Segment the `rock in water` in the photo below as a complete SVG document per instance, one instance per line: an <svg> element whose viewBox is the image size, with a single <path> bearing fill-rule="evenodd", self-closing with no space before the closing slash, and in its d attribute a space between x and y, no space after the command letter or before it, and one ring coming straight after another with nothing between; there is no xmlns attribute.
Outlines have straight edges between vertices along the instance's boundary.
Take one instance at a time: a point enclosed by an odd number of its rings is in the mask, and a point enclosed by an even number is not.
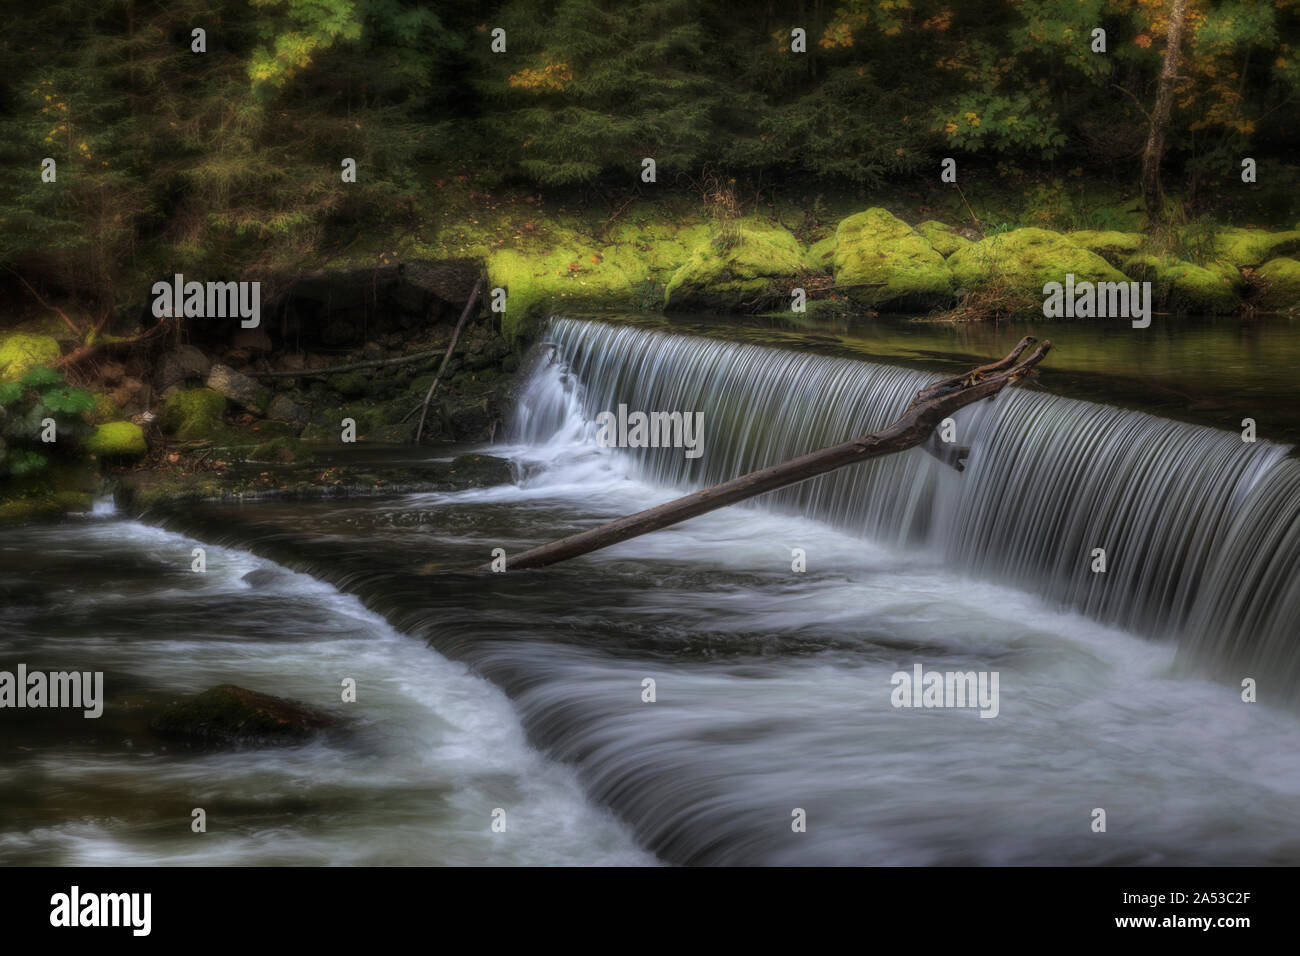
<svg viewBox="0 0 1300 956"><path fill-rule="evenodd" d="M336 725L335 720L298 702L279 698L230 685L221 685L171 704L150 722L151 729L159 735L182 742L192 747L207 748L278 745L300 742L318 732Z"/></svg>

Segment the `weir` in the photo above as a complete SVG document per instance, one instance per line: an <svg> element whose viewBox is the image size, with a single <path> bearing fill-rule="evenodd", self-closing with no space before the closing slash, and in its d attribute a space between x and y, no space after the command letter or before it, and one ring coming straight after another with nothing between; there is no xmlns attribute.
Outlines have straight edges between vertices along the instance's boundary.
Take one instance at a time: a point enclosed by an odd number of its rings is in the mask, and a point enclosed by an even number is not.
<svg viewBox="0 0 1300 956"><path fill-rule="evenodd" d="M1103 622L1152 637L1177 639L1179 669L1235 682L1250 676L1271 694L1300 700L1300 658L1293 640L1300 626L1300 462L1287 457L1289 447L1135 411L1019 388L957 413L957 442L972 448L965 473L956 473L918 449L858 465L764 496L748 506L801 514L895 547L923 550L976 577L1014 585ZM698 489L880 427L896 417L919 389L940 377L924 372L846 359L582 320L555 318L543 338L555 353L537 366L522 390L511 428L516 441L543 445L565 429L584 428L595 445L596 416L622 405L702 414L707 442L695 460L670 449L620 449L646 480L684 489ZM1106 550L1107 571L1093 573L1091 555L1097 547Z"/></svg>

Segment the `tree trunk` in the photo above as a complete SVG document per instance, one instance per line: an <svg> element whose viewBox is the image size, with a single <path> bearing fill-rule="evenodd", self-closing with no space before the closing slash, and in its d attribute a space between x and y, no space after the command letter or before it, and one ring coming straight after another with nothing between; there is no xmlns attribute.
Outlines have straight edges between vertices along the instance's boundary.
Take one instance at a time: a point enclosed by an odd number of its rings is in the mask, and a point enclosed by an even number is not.
<svg viewBox="0 0 1300 956"><path fill-rule="evenodd" d="M920 391L900 418L886 429L741 476L690 495L505 558L507 570L540 567L591 552L773 490L807 480L839 468L920 445L944 419L962 407L991 396L1028 375L1052 347L1046 340L1026 359L1019 362L1020 355L1037 340L1026 336L1006 358L963 375L940 381ZM477 570L492 570L491 561Z"/></svg>
<svg viewBox="0 0 1300 956"><path fill-rule="evenodd" d="M1148 136L1143 157L1142 183L1148 217L1153 221L1163 218L1163 195L1160 173L1165 144L1165 133L1172 107L1174 86L1181 60L1181 45L1187 5L1187 0L1174 0L1170 18L1165 56L1159 82L1156 103L1151 115Z"/></svg>

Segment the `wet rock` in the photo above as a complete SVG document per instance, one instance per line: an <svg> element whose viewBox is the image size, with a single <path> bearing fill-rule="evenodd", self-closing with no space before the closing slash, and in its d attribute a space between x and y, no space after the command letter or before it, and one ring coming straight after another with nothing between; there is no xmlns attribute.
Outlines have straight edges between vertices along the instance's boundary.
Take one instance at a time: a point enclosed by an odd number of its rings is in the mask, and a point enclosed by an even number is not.
<svg viewBox="0 0 1300 956"><path fill-rule="evenodd" d="M487 401L453 408L448 417L449 426L455 438L467 441L486 440L490 439L489 430L495 417Z"/></svg>
<svg viewBox="0 0 1300 956"><path fill-rule="evenodd" d="M267 412L267 417L279 421L304 424L308 422L310 417L308 410L284 395L277 395L270 401Z"/></svg>
<svg viewBox="0 0 1300 956"><path fill-rule="evenodd" d="M298 702L275 697L231 685L221 685L194 696L172 703L150 722L151 729L159 735L198 748L281 745L300 742L338 723L335 719Z"/></svg>
<svg viewBox="0 0 1300 956"><path fill-rule="evenodd" d="M156 380L156 385L161 392L175 386L182 386L203 381L209 373L211 362L200 350L192 346L184 345L177 350L168 352L162 361Z"/></svg>
<svg viewBox="0 0 1300 956"><path fill-rule="evenodd" d="M259 568L242 575L241 580L252 587L259 588L287 579L288 575L279 570L270 568Z"/></svg>
<svg viewBox="0 0 1300 956"><path fill-rule="evenodd" d="M270 395L269 391L247 376L225 365L217 364L212 366L207 379L207 386L224 396L231 401L257 414L262 414L266 411Z"/></svg>
<svg viewBox="0 0 1300 956"><path fill-rule="evenodd" d="M459 488L486 487L514 483L514 471L510 460L488 455L465 454L457 457L448 464L445 480Z"/></svg>

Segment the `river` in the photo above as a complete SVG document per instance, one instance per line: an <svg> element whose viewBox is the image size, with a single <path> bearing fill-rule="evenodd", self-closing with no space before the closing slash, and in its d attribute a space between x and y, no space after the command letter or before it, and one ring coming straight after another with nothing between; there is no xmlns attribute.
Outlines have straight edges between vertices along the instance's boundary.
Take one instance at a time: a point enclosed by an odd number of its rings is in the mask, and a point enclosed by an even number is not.
<svg viewBox="0 0 1300 956"><path fill-rule="evenodd" d="M544 570L479 576L446 571L481 564L497 546L514 552L886 421L933 375L882 347L831 350L693 336L681 330L563 319L552 324L503 443L484 450L516 461L517 484L464 492L341 501L213 504L139 518L104 507L69 524L6 531L0 542L0 665L104 670L108 701L104 718L26 713L0 737L0 863L353 864L1296 864L1300 859L1296 625L1300 617L1300 481L1288 445L1086 399L1070 387L1019 389L957 416L958 439L973 450L962 474L917 450L823 478ZM226 682L304 701L341 716L344 728L300 747L192 754L153 738L141 718L148 702ZM616 406L705 411L705 455L598 448L594 413ZM999 712L894 707L890 675L914 667L1000 674ZM1260 702L1243 703L1240 677L1258 681ZM208 833L190 832L191 808L206 808ZM1092 548L1108 549L1108 571L1089 570ZM357 679L357 703L340 701L340 680ZM207 573L189 570L195 546L207 548ZM1094 809L1106 810L1106 832L1093 832ZM791 570L794 548L806 554L806 571ZM505 832L491 829L495 809L506 811Z"/></svg>

